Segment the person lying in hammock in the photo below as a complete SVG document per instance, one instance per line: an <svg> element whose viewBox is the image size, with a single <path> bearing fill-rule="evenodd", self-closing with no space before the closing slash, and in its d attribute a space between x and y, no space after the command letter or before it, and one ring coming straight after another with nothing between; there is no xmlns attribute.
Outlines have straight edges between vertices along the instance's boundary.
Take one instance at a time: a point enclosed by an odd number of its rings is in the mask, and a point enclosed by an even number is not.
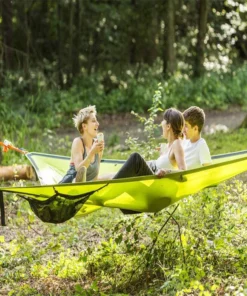
<svg viewBox="0 0 247 296"><path fill-rule="evenodd" d="M147 162L137 153L132 153L123 166L113 178L114 179L155 174L160 177L164 176L166 174L179 169L182 170L186 169L191 169L211 164L211 157L209 149L205 140L201 136L201 132L205 122L205 114L203 110L196 106L192 106L184 111L183 114L185 125L182 121L180 111L173 108L167 110L164 114L164 120L162 121L163 137L168 140L167 148L164 153L156 160ZM182 150L179 144L179 149L174 150L174 138L176 143L182 144ZM184 133L186 140L182 141L178 139L182 139L182 132Z"/></svg>
<svg viewBox="0 0 247 296"><path fill-rule="evenodd" d="M187 170L185 159L188 163L188 168L193 168L197 166L206 165L211 163L211 158L209 150L205 140L201 138L201 132L205 119L205 115L202 109L196 107L192 107L184 111L184 115L179 111L173 108L166 110L164 114L164 119L162 123L163 136L168 142L166 149L157 160L147 162L142 158L140 154L136 153L131 154L120 170L116 174L113 179L132 177L136 176L155 175L162 177L166 174L178 170ZM140 212L129 210L121 209L123 214L137 214ZM183 131L187 141L182 141L183 135Z"/></svg>
<svg viewBox="0 0 247 296"><path fill-rule="evenodd" d="M97 120L96 115L97 114L95 106L89 106L79 111L78 114L73 117L74 124L81 136L74 139L72 144L71 151L70 167L66 174L63 178L59 183L63 183L82 182L96 180L99 174L100 162L102 158L104 147L104 140L98 141L96 138L98 133L99 123Z"/></svg>
<svg viewBox="0 0 247 296"><path fill-rule="evenodd" d="M160 156L157 160L145 161L141 155L136 152L131 154L119 171L114 175L113 179L124 178L139 176L153 175L154 174L161 177L168 173L178 170L186 170L186 166L184 156L184 151L182 146L183 132L184 127L185 123L183 115L181 112L174 108L169 108L164 113L163 120L161 124L163 132L163 136L168 142L164 152Z"/></svg>

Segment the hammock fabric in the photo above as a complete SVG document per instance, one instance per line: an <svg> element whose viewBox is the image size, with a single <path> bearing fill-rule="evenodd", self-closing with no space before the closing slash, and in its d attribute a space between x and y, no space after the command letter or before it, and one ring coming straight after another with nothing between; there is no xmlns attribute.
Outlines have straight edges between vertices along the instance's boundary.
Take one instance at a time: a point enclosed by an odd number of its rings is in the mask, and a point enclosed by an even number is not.
<svg viewBox="0 0 247 296"><path fill-rule="evenodd" d="M118 208L124 210L140 212L157 212L187 196L196 193L205 188L216 185L245 171L247 166L247 150L231 153L218 155L213 157L213 164L208 166L195 169L168 174L163 178L152 176L137 177L113 180L99 181L93 181L84 183L58 184L62 177L66 172L69 165L69 158L67 157L49 154L35 153L27 153L25 154L33 166L42 186L22 187L0 187L0 193L5 192L14 193L29 201L31 207L35 214L44 222L57 223L61 223L75 216L82 216L104 207ZM123 165L124 161L114 160L102 160L100 174L104 174L116 171Z"/></svg>

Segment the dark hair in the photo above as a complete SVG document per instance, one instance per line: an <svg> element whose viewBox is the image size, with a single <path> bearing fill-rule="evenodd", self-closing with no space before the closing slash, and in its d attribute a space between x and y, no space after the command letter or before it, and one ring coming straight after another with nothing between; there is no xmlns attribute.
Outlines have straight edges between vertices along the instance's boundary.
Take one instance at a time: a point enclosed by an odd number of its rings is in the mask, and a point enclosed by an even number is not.
<svg viewBox="0 0 247 296"><path fill-rule="evenodd" d="M179 138L183 138L183 130L185 122L184 119L183 114L178 110L174 108L168 108L164 113L163 119L166 120L167 124L170 124L175 136Z"/></svg>
<svg viewBox="0 0 247 296"><path fill-rule="evenodd" d="M198 126L198 130L200 133L202 129L205 122L205 115L204 111L200 108L196 106L192 106L184 111L183 114L185 121L187 121L192 127L197 126Z"/></svg>

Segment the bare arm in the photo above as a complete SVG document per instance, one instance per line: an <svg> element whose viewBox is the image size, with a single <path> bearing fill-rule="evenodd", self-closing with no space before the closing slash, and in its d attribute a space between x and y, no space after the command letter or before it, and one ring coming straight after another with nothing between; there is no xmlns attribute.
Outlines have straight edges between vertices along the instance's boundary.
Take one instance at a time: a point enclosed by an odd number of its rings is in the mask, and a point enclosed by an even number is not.
<svg viewBox="0 0 247 296"><path fill-rule="evenodd" d="M84 149L82 142L80 138L75 138L72 144L71 153L71 159L75 166L75 169L78 171L82 166L86 166L84 167L88 168L95 154L100 153L103 151L104 144L102 143L98 143L96 140L93 144L90 150L85 159L83 159Z"/></svg>
<svg viewBox="0 0 247 296"><path fill-rule="evenodd" d="M163 177L166 174L173 172L176 172L180 170L185 170L187 169L184 157L184 151L182 147L181 142L180 140L176 140L174 143L173 150L173 152L176 164L177 164L178 170L164 169L159 169L157 173L155 174L159 177Z"/></svg>
<svg viewBox="0 0 247 296"><path fill-rule="evenodd" d="M104 141L102 141L98 144L102 145L100 147L99 158L99 162L101 162L103 156L104 148Z"/></svg>
<svg viewBox="0 0 247 296"><path fill-rule="evenodd" d="M98 176L97 180L109 180L114 178L112 177L114 177L116 173L114 172L115 173L110 173Z"/></svg>
<svg viewBox="0 0 247 296"><path fill-rule="evenodd" d="M187 169L184 156L184 151L180 140L176 140L178 141L175 141L174 146L174 155L177 166L179 170L185 170Z"/></svg>

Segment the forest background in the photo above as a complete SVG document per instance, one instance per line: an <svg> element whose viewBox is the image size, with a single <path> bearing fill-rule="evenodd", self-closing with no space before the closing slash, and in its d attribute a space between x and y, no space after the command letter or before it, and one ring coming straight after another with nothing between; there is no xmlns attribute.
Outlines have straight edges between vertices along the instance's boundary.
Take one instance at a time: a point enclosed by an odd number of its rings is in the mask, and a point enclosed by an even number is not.
<svg viewBox="0 0 247 296"><path fill-rule="evenodd" d="M195 104L207 110L247 109L247 5L245 0L153 0L41 0L0 0L1 55L0 66L0 106L1 124L0 135L29 150L68 155L71 142L65 132L71 127L73 114L86 105L96 105L100 119L111 118L111 126L116 118L127 118L131 111L149 116L148 110L154 105L154 98L158 98L157 112L171 106L183 109ZM72 219L62 225L44 225L35 217L26 203L13 196L9 196L7 206L8 226L0 232L0 295L247 295L247 254L246 241L247 205L245 175L183 200L163 232L163 225L174 207L154 215L140 215L133 217L123 217L118 210L104 209L81 220ZM228 133L205 136L213 154L246 149L246 130L242 128ZM3 164L23 163L23 158L12 153L3 157ZM107 147L115 147L119 142L117 133L113 133L106 140ZM128 155L111 148L104 155L124 158ZM130 150L136 143L133 138L128 142ZM145 149L139 146L140 152L145 153ZM148 120L142 122L147 126Z"/></svg>

